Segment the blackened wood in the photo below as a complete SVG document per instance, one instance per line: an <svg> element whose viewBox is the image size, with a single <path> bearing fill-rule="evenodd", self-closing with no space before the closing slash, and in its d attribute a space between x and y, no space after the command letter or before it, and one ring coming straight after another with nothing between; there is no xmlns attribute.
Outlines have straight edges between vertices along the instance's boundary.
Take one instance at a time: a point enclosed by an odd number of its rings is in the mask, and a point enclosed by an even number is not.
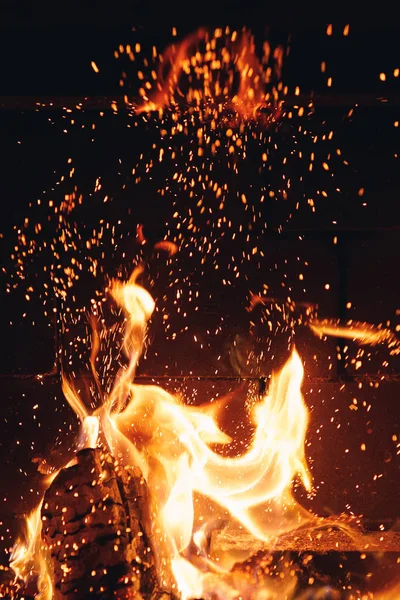
<svg viewBox="0 0 400 600"><path fill-rule="evenodd" d="M97 449L84 449L76 454L76 464L61 470L45 494L42 511L42 539L49 548L54 575L55 599L79 600L85 598L100 598L104 600L110 598L144 600L152 598L168 599L172 596L160 589L155 562L155 557L150 538L150 503L148 487L139 468L119 468L111 457Z"/></svg>
<svg viewBox="0 0 400 600"><path fill-rule="evenodd" d="M216 559L226 554L233 555L238 554L239 560L241 555L255 554L259 552L310 552L314 554L324 554L329 552L346 553L354 552L383 553L393 552L400 554L400 531L395 530L387 531L366 531L350 527L347 533L334 525L322 527L311 529L303 528L284 534L268 543L256 539L242 528L234 527L227 531L214 531L211 537L210 554Z"/></svg>

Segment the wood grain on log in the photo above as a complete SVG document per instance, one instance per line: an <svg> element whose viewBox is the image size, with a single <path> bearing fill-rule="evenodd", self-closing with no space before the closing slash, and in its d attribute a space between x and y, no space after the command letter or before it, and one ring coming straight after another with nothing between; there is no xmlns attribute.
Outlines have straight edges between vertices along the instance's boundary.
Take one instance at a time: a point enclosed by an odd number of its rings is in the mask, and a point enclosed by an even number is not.
<svg viewBox="0 0 400 600"><path fill-rule="evenodd" d="M76 454L76 464L61 470L45 494L42 511L42 539L49 548L54 576L55 600L62 599L101 598L105 600L110 598L144 600L149 599L168 599L172 596L160 588L150 534L150 501L148 487L139 468L119 468L111 457L98 449L84 449Z"/></svg>

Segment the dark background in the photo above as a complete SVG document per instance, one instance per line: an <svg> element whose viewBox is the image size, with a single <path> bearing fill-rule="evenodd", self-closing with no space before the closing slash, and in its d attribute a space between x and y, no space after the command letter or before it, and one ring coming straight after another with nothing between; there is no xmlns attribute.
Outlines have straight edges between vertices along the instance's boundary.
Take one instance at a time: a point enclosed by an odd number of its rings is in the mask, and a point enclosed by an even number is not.
<svg viewBox="0 0 400 600"><path fill-rule="evenodd" d="M285 43L291 34L291 52L282 77L289 86L299 85L304 98L313 92L316 109L310 125L316 133L333 129L350 167L339 167L332 188L339 185L343 192L319 203L315 214L302 207L289 219L295 199L266 207L269 230L258 239L266 257L261 266L248 265L248 276L230 291L212 279L213 297L206 297L197 318L193 315L191 331L204 340L205 352L184 335L177 344L166 344L162 330L154 322L153 345L139 372L144 381L154 380L199 402L236 389L236 399L226 419L228 431L247 386L255 390L286 355L278 334L264 364L254 370L243 370L232 347L238 340L245 350L254 342L248 335L250 318L244 309L246 294L268 282L271 295L284 302L289 288L292 298L318 305L321 316L397 325L396 311L399 307L399 206L398 131L393 125L399 118L400 78L393 78L393 70L400 67L397 26L380 12L361 22L349 13L334 21L332 37L324 34L331 17L288 7L266 8L230 4L229 10L198 5L194 14L192 7L121 5L116 11L100 4L68 3L63 11L47 2L16 11L12 2L3 4L0 26L0 136L1 160L0 195L1 265L6 271L1 282L0 447L2 466L0 478L2 538L7 548L19 525L18 516L36 504L40 487L33 458L39 456L59 466L71 452L77 428L76 418L63 400L60 388L60 341L57 321L58 301L47 298L49 310L45 316L42 297L36 294L27 306L22 288L10 295L5 292L12 269L11 253L15 240L14 226L20 227L25 216L38 214L28 205L54 187L70 156L79 170L78 181L83 188L100 173L111 190L119 187L119 159L130 166L149 141L147 129L128 130L129 114L122 110L116 117L110 109L110 100L122 97L118 83L121 69L112 55L119 43L130 43L134 36L161 49L170 42L170 18L182 37L200 25L248 25L261 40L267 35L276 43ZM323 343L304 331L297 334L296 342L306 366L305 399L311 410L308 451L317 491L315 500L302 500L321 513L352 511L376 522L392 523L398 516L399 478L396 434L400 438L399 391L399 364L382 348L374 349L357 372L351 362L337 358L337 345L343 351L343 343L333 339ZM155 184L116 195L110 217L121 215L125 237L139 222L145 223L148 236L155 241L164 235L165 209L155 203ZM182 257L180 266L190 271L200 288L212 274L200 275ZM79 215L88 226L96 217L95 201ZM86 103L72 128L66 108L73 110L80 100ZM214 339L204 332L219 323L224 315L223 333ZM334 83L329 89L319 67L324 59ZM298 277L305 260L308 264L306 292ZM31 267L30 278L36 276L46 257ZM341 35L345 24L350 22L350 36ZM101 71L95 75L90 65L93 59ZM112 271L118 257L107 256ZM70 331L71 337L81 332L80 325ZM387 73L387 82L379 81L380 72ZM91 284L83 278L81 293ZM93 121L98 125L95 136L90 129ZM135 199L146 193L146 203Z"/></svg>

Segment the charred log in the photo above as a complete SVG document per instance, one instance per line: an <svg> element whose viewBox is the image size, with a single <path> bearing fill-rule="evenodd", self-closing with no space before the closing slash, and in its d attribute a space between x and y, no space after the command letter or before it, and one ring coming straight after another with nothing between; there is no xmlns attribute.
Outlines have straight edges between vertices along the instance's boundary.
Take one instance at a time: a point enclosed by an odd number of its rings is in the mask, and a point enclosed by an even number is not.
<svg viewBox="0 0 400 600"><path fill-rule="evenodd" d="M86 449L77 453L75 464L61 470L45 493L42 508L42 539L49 552L53 585L53 600L109 599L162 600L175 600L170 590L162 589L151 530L152 514L148 487L138 467L121 468L109 455L97 449ZM275 583L293 576L297 582L293 598L312 600L331 599L350 600L355 592L366 595L371 588L382 589L384 583L393 580L398 563L400 540L398 532L368 532L356 541L347 537L340 531L331 528L324 532L301 530L281 537L273 547L260 546L253 538L241 530L217 532L212 536L210 554L217 557L227 551L231 556L235 549L238 560L228 577L233 588L251 590L274 589ZM33 597L34 593L12 580L12 574L5 571L0 578L0 596L12 600ZM244 561L239 558L242 553L253 555Z"/></svg>
<svg viewBox="0 0 400 600"><path fill-rule="evenodd" d="M150 530L150 505L149 490L140 470L136 468L120 468L112 458L98 449L84 449L76 454L76 464L62 470L45 493L42 511L42 538L49 550L53 575L55 600L62 599L100 598L104 600L110 598L144 600L169 600L172 596L160 588Z"/></svg>

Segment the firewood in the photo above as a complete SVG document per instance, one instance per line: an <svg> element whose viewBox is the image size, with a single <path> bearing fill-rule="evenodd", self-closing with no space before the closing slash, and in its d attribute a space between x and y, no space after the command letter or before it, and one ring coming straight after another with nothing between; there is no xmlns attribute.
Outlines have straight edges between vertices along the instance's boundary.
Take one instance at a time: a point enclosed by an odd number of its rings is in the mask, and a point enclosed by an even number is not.
<svg viewBox="0 0 400 600"><path fill-rule="evenodd" d="M139 468L119 468L111 456L98 449L84 449L76 454L76 464L61 470L45 493L42 510L42 538L49 549L53 571L54 599L78 600L85 598L151 600L171 600L173 595L160 589L150 531L150 503L148 486Z"/></svg>

